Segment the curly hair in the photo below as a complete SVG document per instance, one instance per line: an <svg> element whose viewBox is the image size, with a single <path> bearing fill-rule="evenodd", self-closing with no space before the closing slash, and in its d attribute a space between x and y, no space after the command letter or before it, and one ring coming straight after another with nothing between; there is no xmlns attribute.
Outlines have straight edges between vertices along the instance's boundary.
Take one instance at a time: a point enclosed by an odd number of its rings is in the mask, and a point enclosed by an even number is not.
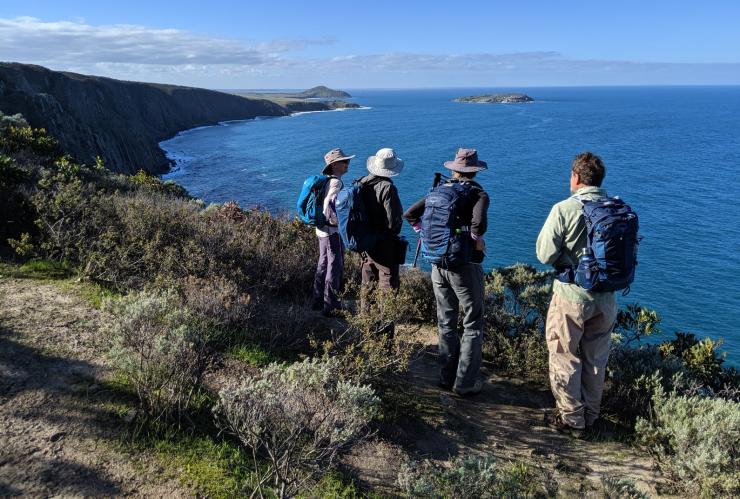
<svg viewBox="0 0 740 499"><path fill-rule="evenodd" d="M572 172L577 174L582 184L600 187L606 174L606 169L603 162L600 157L590 152L584 152L577 155L572 162Z"/></svg>

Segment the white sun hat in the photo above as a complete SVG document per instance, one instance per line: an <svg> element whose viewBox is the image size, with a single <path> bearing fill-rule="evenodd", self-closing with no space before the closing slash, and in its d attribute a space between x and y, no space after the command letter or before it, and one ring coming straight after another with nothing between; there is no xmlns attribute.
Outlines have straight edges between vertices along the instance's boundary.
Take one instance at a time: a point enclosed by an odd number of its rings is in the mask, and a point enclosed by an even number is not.
<svg viewBox="0 0 740 499"><path fill-rule="evenodd" d="M367 168L370 173L377 176L386 177L392 177L400 174L404 166L404 161L397 157L393 149L389 148L383 148L377 151L376 155L368 157L367 162Z"/></svg>

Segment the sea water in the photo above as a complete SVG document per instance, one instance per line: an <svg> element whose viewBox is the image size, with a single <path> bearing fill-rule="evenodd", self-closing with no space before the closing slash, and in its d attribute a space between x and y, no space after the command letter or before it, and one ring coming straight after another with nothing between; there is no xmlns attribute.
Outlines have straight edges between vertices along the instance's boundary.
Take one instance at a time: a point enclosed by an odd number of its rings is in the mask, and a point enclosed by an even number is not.
<svg viewBox="0 0 740 499"><path fill-rule="evenodd" d="M161 144L171 158L179 159L176 171L167 175L207 202L238 201L242 207L261 206L276 213L292 211L304 177L322 171L324 153L337 146L356 156L345 179L349 181L366 173L366 158L382 147L393 147L406 164L403 173L394 179L405 207L427 193L436 171L444 171L443 161L452 159L458 147L476 148L489 167L476 178L491 195L485 269L521 262L537 264L534 252L536 236L553 203L569 196L570 163L576 154L589 149L602 157L608 170L604 185L611 195L619 195L639 213L642 239L635 283L621 303L638 302L659 312L666 336L676 330L692 332L701 337L722 338L732 364L740 362L740 121L740 87L595 87L587 88L524 88L536 102L523 104L474 104L450 102L456 96L522 90L518 89L353 90L354 101L370 109L301 114L296 116L236 122L184 132ZM412 241L416 239L407 226L403 232Z"/></svg>

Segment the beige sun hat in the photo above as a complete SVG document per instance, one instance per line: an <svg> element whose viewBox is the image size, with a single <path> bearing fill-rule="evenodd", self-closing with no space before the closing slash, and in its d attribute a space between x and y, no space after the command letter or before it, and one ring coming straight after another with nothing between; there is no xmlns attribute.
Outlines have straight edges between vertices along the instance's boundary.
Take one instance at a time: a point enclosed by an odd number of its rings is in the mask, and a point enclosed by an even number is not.
<svg viewBox="0 0 740 499"><path fill-rule="evenodd" d="M334 163L341 161L353 159L356 155L347 156L340 148L335 148L326 153L324 157L325 165L322 171L322 174L328 174L330 166Z"/></svg>
<svg viewBox="0 0 740 499"><path fill-rule="evenodd" d="M397 157L394 150L390 148L383 148L377 151L376 155L368 157L367 162L367 168L370 173L377 176L386 177L392 177L400 174L404 167L404 161Z"/></svg>

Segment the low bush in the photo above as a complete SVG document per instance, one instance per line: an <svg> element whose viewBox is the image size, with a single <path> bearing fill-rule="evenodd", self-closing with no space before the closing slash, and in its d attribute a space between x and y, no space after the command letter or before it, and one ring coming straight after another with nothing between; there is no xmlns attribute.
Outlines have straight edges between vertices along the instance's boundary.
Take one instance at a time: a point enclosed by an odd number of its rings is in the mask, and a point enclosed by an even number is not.
<svg viewBox="0 0 740 499"><path fill-rule="evenodd" d="M740 495L740 403L726 399L697 396L685 396L674 393L667 393L659 387L654 390L651 416L647 419L638 419L635 429L638 442L654 454L663 471L674 480L676 486L684 492L710 497L722 496L733 497Z"/></svg>
<svg viewBox="0 0 740 499"><path fill-rule="evenodd" d="M390 290L383 290L372 285L364 287L360 293L366 306L360 306L356 313L345 313L346 327L338 331L332 331L332 337L321 341L314 339L314 348L322 353L324 359L334 359L338 361L342 378L358 383L369 384L380 391L390 384L394 375L405 372L414 353L418 351L420 346L416 337L419 327L404 323L415 305L407 295Z"/></svg>
<svg viewBox="0 0 740 499"><path fill-rule="evenodd" d="M404 319L406 321L425 324L436 324L437 319L436 310L436 300L430 275L417 268L411 268L402 272L400 276L400 288L399 292L401 299L407 301L409 306Z"/></svg>
<svg viewBox="0 0 740 499"><path fill-rule="evenodd" d="M281 497L294 494L308 481L319 475L321 469L331 465L340 451L346 446L368 435L367 426L377 412L379 401L370 387L341 381L338 362L308 359L285 367L273 363L263 370L261 379L250 379L237 386L221 390L217 406L214 410L227 430L234 434L244 446L252 451L255 461L255 468L259 469L257 458L263 458L270 464L260 479L260 486L273 486Z"/></svg>
<svg viewBox="0 0 740 499"><path fill-rule="evenodd" d="M438 498L461 497L491 498L508 497L548 497L556 495L557 485L547 471L519 462L502 463L490 458L466 456L455 459L449 468L440 469L428 464L408 463L402 466L398 476L398 484L403 491L411 497Z"/></svg>
<svg viewBox="0 0 740 499"><path fill-rule="evenodd" d="M546 382L548 369L548 356L547 347L544 337L545 322L550 299L553 273L537 271L532 265L517 264L512 266L493 270L486 278L486 335L483 348L485 357L497 368L512 375L522 376L535 381Z"/></svg>
<svg viewBox="0 0 740 499"><path fill-rule="evenodd" d="M183 307L177 295L171 291L158 291L133 294L108 303L107 308L116 316L110 326L112 346L111 355L114 362L122 371L135 389L141 404L141 412L148 422L155 423L162 421L179 420L191 409L198 394L203 375L210 361L210 350L205 339L206 334L198 326L198 320L187 308Z"/></svg>

